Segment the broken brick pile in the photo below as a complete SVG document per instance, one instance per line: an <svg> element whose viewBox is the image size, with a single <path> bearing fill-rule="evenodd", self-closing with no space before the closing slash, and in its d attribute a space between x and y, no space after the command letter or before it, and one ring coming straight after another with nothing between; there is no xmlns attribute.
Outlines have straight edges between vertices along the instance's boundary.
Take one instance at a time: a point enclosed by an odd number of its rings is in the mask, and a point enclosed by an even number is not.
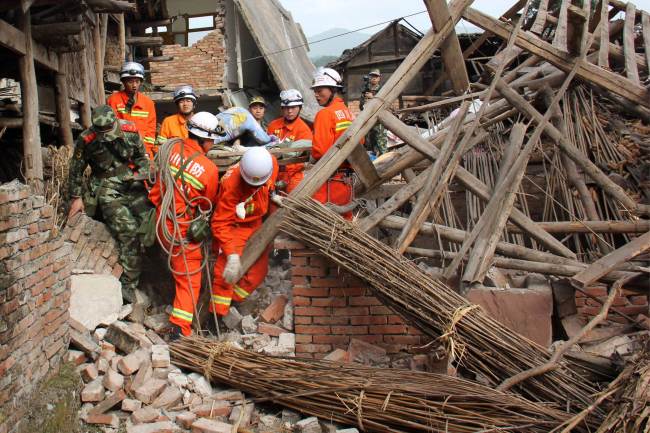
<svg viewBox="0 0 650 433"><path fill-rule="evenodd" d="M53 206L45 203L45 197L32 194L30 187L17 181L0 185L0 433L11 431L21 417L25 399L36 389L41 381L57 370L68 346L68 310L70 294L68 283L70 272L70 247L65 244L62 236L56 235Z"/></svg>
<svg viewBox="0 0 650 433"><path fill-rule="evenodd" d="M368 343L381 348L388 354L395 354L411 346L422 344L426 342L420 331L409 325L371 294L365 283L346 273L316 253L306 248L300 243L287 240L276 240L275 247L279 249L288 249L291 253L291 263L292 287L296 341L296 356L321 359L336 349L346 350L353 339Z"/></svg>
<svg viewBox="0 0 650 433"><path fill-rule="evenodd" d="M620 312L634 318L640 315L650 316L650 308L648 304L648 296L637 291L630 290L623 288L613 302L613 309L611 309L607 317L607 321L625 324L629 321L616 312ZM585 290L590 295L597 298L599 302L577 290L575 300L578 313L584 317L592 317L597 315L608 296L608 290L606 286L601 284L594 284Z"/></svg>
<svg viewBox="0 0 650 433"><path fill-rule="evenodd" d="M215 29L203 38L191 46L185 47L177 44L163 46L163 56L172 56L173 60L151 63L151 81L154 86L161 86L174 87L184 84L190 84L196 89L219 89L225 87L224 82L226 59L225 32L225 1L217 0L215 5L214 13Z"/></svg>
<svg viewBox="0 0 650 433"><path fill-rule="evenodd" d="M81 212L73 217L68 219L65 228L61 231L66 243L70 245L71 251L70 258L73 269L90 271L100 274L111 274L118 278L122 272L122 266L118 263L119 251L117 244L104 224L89 217Z"/></svg>

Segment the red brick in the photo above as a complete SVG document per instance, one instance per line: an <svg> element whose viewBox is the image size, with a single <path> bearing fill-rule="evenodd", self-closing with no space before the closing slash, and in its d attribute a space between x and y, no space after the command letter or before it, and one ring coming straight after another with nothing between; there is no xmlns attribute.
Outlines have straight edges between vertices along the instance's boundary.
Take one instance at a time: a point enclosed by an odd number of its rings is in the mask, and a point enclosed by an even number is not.
<svg viewBox="0 0 650 433"><path fill-rule="evenodd" d="M368 307L348 307L346 308L338 308L334 309L333 314L337 316L351 316L368 315L369 311ZM369 308L375 308L374 306Z"/></svg>
<svg viewBox="0 0 650 433"><path fill-rule="evenodd" d="M269 323L273 323L280 319L284 314L284 309L287 303L287 296L281 295L276 297L266 309L262 312L260 317L265 321Z"/></svg>
<svg viewBox="0 0 650 433"><path fill-rule="evenodd" d="M312 323L312 317L308 316L298 316L294 317L294 324L299 325L308 325Z"/></svg>
<svg viewBox="0 0 650 433"><path fill-rule="evenodd" d="M399 316L395 315L389 315L391 316L387 316L387 323L390 324L401 324L405 323L403 319Z"/></svg>
<svg viewBox="0 0 650 433"><path fill-rule="evenodd" d="M354 339L360 340L365 342L374 344L378 343L382 343L383 339L383 335L356 335L355 334Z"/></svg>
<svg viewBox="0 0 650 433"><path fill-rule="evenodd" d="M345 285L344 281L340 278L312 278L311 283L311 287L326 287L335 288L344 287Z"/></svg>
<svg viewBox="0 0 650 433"><path fill-rule="evenodd" d="M327 288L321 288L299 287L293 287L293 296L320 297L326 297L330 295L330 290Z"/></svg>
<svg viewBox="0 0 650 433"><path fill-rule="evenodd" d="M354 316L350 318L350 325L383 325L387 323L387 316Z"/></svg>
<svg viewBox="0 0 650 433"><path fill-rule="evenodd" d="M311 267L316 267L325 268L329 267L330 263L330 262L323 257L321 256L313 256L309 258L309 262Z"/></svg>
<svg viewBox="0 0 650 433"><path fill-rule="evenodd" d="M350 342L350 336L344 335L313 335L313 343L340 344L346 344Z"/></svg>
<svg viewBox="0 0 650 433"><path fill-rule="evenodd" d="M632 296L628 298L630 299L629 300L632 305L648 305L648 297L646 296Z"/></svg>
<svg viewBox="0 0 650 433"><path fill-rule="evenodd" d="M329 334L331 331L330 326L318 325L295 325L295 333L298 334L322 334L320 335Z"/></svg>
<svg viewBox="0 0 650 433"><path fill-rule="evenodd" d="M407 333L407 325L374 325L369 327L369 333L374 334L372 333L383 334L402 334Z"/></svg>
<svg viewBox="0 0 650 433"><path fill-rule="evenodd" d="M308 259L307 257L292 257L291 260L291 265L294 266L306 266L309 264Z"/></svg>
<svg viewBox="0 0 650 433"><path fill-rule="evenodd" d="M586 299L588 298L582 297L578 298L577 296L575 300L576 306L577 307L581 307L586 305Z"/></svg>
<svg viewBox="0 0 650 433"><path fill-rule="evenodd" d="M331 296L362 296L366 293L366 289L361 287L343 287L339 288L333 288L330 290Z"/></svg>
<svg viewBox="0 0 650 433"><path fill-rule="evenodd" d="M315 324L340 325L345 325L349 324L350 318L343 316L317 316L312 318L312 322Z"/></svg>
<svg viewBox="0 0 650 433"><path fill-rule="evenodd" d="M296 343L311 343L313 339L313 335L296 334L295 339L296 339Z"/></svg>
<svg viewBox="0 0 650 433"><path fill-rule="evenodd" d="M296 349L295 347L297 353L327 353L332 351L332 346L328 344L296 344Z"/></svg>
<svg viewBox="0 0 650 433"><path fill-rule="evenodd" d="M292 300L294 306L307 306L311 305L311 299L310 297L298 296L294 296Z"/></svg>
<svg viewBox="0 0 650 433"><path fill-rule="evenodd" d="M291 281L293 286L305 286L309 285L309 279L303 276L294 276L292 275Z"/></svg>
<svg viewBox="0 0 650 433"><path fill-rule="evenodd" d="M602 286L595 286L591 287L588 287L586 290L587 293L593 296L598 297L607 297L608 293L607 288Z"/></svg>
<svg viewBox="0 0 650 433"><path fill-rule="evenodd" d="M363 334L368 334L368 326L332 326L332 334L358 335Z"/></svg>
<svg viewBox="0 0 650 433"><path fill-rule="evenodd" d="M330 312L328 308L318 307L313 307L294 307L294 316L329 316ZM315 299L311 301L313 302L315 300Z"/></svg>
<svg viewBox="0 0 650 433"><path fill-rule="evenodd" d="M421 337L417 336L409 335L383 335L383 341L387 343L396 344L417 345L421 343Z"/></svg>
<svg viewBox="0 0 650 433"><path fill-rule="evenodd" d="M627 306L617 307L616 310L628 315L635 316L639 314L644 314L648 312L648 307L644 305L629 305L631 306ZM610 315L612 315L611 312Z"/></svg>
<svg viewBox="0 0 650 433"><path fill-rule="evenodd" d="M391 315L393 314L392 310L384 306L371 306L370 308L369 306L370 314L375 315Z"/></svg>
<svg viewBox="0 0 650 433"><path fill-rule="evenodd" d="M349 300L349 305L354 306L371 306L382 305L380 301L377 298L369 296L360 296L356 297L350 297Z"/></svg>
<svg viewBox="0 0 650 433"><path fill-rule="evenodd" d="M287 331L283 328L279 327L279 326L262 322L259 322L258 325L258 330L257 328L258 333L265 334L272 336L278 336L282 333L286 333Z"/></svg>
<svg viewBox="0 0 650 433"><path fill-rule="evenodd" d="M292 275L299 276L323 276L327 275L326 269L315 267L292 267Z"/></svg>
<svg viewBox="0 0 650 433"><path fill-rule="evenodd" d="M340 297L329 297L327 298L314 298L312 301L312 306L317 307L342 307L346 306L346 298Z"/></svg>

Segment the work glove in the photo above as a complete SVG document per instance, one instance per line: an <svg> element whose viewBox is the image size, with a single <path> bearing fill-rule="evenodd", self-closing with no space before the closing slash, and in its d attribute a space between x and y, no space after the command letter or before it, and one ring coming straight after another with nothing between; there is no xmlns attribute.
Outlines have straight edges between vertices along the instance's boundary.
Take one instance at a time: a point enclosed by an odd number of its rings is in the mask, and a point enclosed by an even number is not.
<svg viewBox="0 0 650 433"><path fill-rule="evenodd" d="M269 135L270 141L264 146L268 149L278 147L280 140L276 135L271 134Z"/></svg>
<svg viewBox="0 0 650 433"><path fill-rule="evenodd" d="M271 194L270 198L272 202L279 206L282 206L283 204L283 198L278 194L274 193L272 194Z"/></svg>
<svg viewBox="0 0 650 433"><path fill-rule="evenodd" d="M227 262L222 275L227 284L234 284L239 280L239 276L241 272L241 265L240 256L237 254L231 254L227 256Z"/></svg>

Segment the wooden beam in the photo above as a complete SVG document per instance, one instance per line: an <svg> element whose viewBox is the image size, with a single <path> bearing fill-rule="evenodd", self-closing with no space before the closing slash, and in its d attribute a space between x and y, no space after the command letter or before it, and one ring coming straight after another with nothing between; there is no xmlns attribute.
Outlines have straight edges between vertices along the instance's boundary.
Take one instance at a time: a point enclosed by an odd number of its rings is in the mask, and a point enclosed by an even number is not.
<svg viewBox="0 0 650 433"><path fill-rule="evenodd" d="M129 45L135 45L145 47L151 47L160 46L164 43L162 37L154 36L131 36L126 38L125 42Z"/></svg>
<svg viewBox="0 0 650 433"><path fill-rule="evenodd" d="M438 148L413 131L407 128L401 128L402 122L393 115L387 112L383 112L380 117L380 121L390 130L407 143L432 160L436 159L440 152ZM573 252L552 236L541 229L527 216L522 212L515 208L511 214L512 221L519 226L535 239L551 251L566 257L576 257ZM492 194L490 188L464 168L459 167L456 173L456 178L469 190L478 197L487 202ZM436 137L441 144L447 132Z"/></svg>
<svg viewBox="0 0 650 433"><path fill-rule="evenodd" d="M86 2L94 12L115 13L130 13L137 12L137 4L128 1L114 0L86 0Z"/></svg>
<svg viewBox="0 0 650 433"><path fill-rule="evenodd" d="M608 0L602 0L600 14L600 26L593 31L600 31L599 44L600 42L598 57L598 66L608 69L609 67L609 48L610 44L609 35L609 15Z"/></svg>
<svg viewBox="0 0 650 433"><path fill-rule="evenodd" d="M101 30L100 26L101 20L99 13L97 19L97 23L93 30L94 59L96 85L97 86L96 90L99 104L105 104L106 100L103 75L102 47L101 38Z"/></svg>
<svg viewBox="0 0 650 433"><path fill-rule="evenodd" d="M5 21L0 19L0 45L20 55L26 55L26 42L25 33ZM58 55L54 52L46 48L39 44L32 41L31 48L33 58L36 63L45 68L55 72L58 71Z"/></svg>
<svg viewBox="0 0 650 433"><path fill-rule="evenodd" d="M31 185L34 193L43 194L43 168L39 119L39 108L38 87L35 69L33 51L33 40L31 34L31 13L29 9L24 13L18 13L19 23L25 38L25 53L19 61L23 118L23 125L22 129L23 139L24 172L27 183Z"/></svg>
<svg viewBox="0 0 650 433"><path fill-rule="evenodd" d="M590 285L608 273L617 266L637 256L650 248L650 231L643 235L639 236L620 248L615 250L593 263L586 269L578 273L570 279L571 284L580 288L584 288Z"/></svg>
<svg viewBox="0 0 650 433"><path fill-rule="evenodd" d="M643 220L640 219L631 221L569 221L537 222L538 225L550 233L636 233L644 233L650 230L650 220ZM521 229L513 225L508 225L508 231L514 233L521 233Z"/></svg>
<svg viewBox="0 0 650 433"><path fill-rule="evenodd" d="M527 128L523 123L516 123L511 130L507 154L513 156L517 155L515 161L511 161L511 158L504 158L504 163L500 169L494 193L481 218L486 217L486 225L480 228L463 274L462 281L467 283L482 282L486 275L495 253L496 247L514 205L520 185L524 175L530 153L524 154L525 150L520 152ZM515 172L515 176L508 176L511 171ZM528 151L532 150L532 146Z"/></svg>
<svg viewBox="0 0 650 433"><path fill-rule="evenodd" d="M649 71L650 69L650 15L644 11L642 14L642 31L644 46L645 55L646 63Z"/></svg>
<svg viewBox="0 0 650 433"><path fill-rule="evenodd" d="M32 25L32 36L36 39L50 38L54 35L58 36L79 34L82 30L82 22L63 22L59 23Z"/></svg>
<svg viewBox="0 0 650 433"><path fill-rule="evenodd" d="M374 166L363 146L359 144L352 152L347 159L362 183L365 189L369 189L380 182L380 179Z"/></svg>
<svg viewBox="0 0 650 433"><path fill-rule="evenodd" d="M553 47L554 47L562 51L567 52L567 41L568 11L568 7L571 1L572 0L561 0L560 10L559 12L557 25L556 26L554 38L552 43Z"/></svg>
<svg viewBox="0 0 650 433"><path fill-rule="evenodd" d="M429 111L436 108L468 99L473 99L481 97L485 94L485 91L479 91L481 92L476 92L459 96L446 98L442 100L427 104L413 107L409 107L399 110L400 113Z"/></svg>
<svg viewBox="0 0 650 433"><path fill-rule="evenodd" d="M126 36L125 21L124 14L122 13L118 15L118 42L120 57L120 61L121 63L126 61Z"/></svg>
<svg viewBox="0 0 650 433"><path fill-rule="evenodd" d="M543 31L546 26L547 13L549 0L541 0L539 4L537 13L534 21L530 31L538 35L541 35Z"/></svg>
<svg viewBox="0 0 650 433"><path fill-rule="evenodd" d="M636 12L635 4L628 2L626 8L623 40L625 57L625 69L627 78L631 80L635 85L640 85L640 81L635 56L636 58L635 45L635 29L634 31Z"/></svg>
<svg viewBox="0 0 650 433"><path fill-rule="evenodd" d="M425 180L424 186L409 217L407 224L400 234L395 244L396 249L401 253L413 242L420 228L431 213L435 212L435 207L455 172L471 136L472 132L467 132L461 141L459 136L462 131L461 127L471 103L464 100L457 114L454 122L441 148L439 156L434 163Z"/></svg>
<svg viewBox="0 0 650 433"><path fill-rule="evenodd" d="M451 82L452 88L457 95L465 93L469 87L469 80L462 51L456 34L453 30L441 46L441 55L447 75ZM434 31L439 31L451 17L448 10L446 0L425 0L425 2Z"/></svg>
<svg viewBox="0 0 650 433"><path fill-rule="evenodd" d="M560 131L552 125L546 122L545 133L558 144L561 150L567 154L575 163L607 193L620 202L628 209L643 213L648 211L647 206L638 204L635 200L628 196L624 189L617 185L577 148L564 137ZM525 98L501 81L497 84L497 90L516 108L523 114L539 123L544 118Z"/></svg>
<svg viewBox="0 0 650 433"><path fill-rule="evenodd" d="M74 144L71 126L70 103L67 80L66 74L58 73L55 76L55 88L56 108L57 120L59 124L58 133L60 144L72 148Z"/></svg>
<svg viewBox="0 0 650 433"><path fill-rule="evenodd" d="M632 81L585 61L580 61L577 72L577 76L589 84L601 87L640 105L650 108L650 100L647 89L635 84ZM571 70L576 60L570 56L530 33L522 32L517 37L515 44L551 63L557 67L565 71ZM472 8L468 8L463 15L466 20L475 25L491 32L504 39L508 38L512 31L512 26L498 21Z"/></svg>
<svg viewBox="0 0 650 433"><path fill-rule="evenodd" d="M417 44L384 85L375 98L371 99L363 110L352 124L320 160L299 185L291 192L293 198L312 196L331 175L348 157L358 145L360 138L368 133L377 120L381 112L386 110L418 73L451 32L460 18L462 11L470 5L473 0L452 0L449 6L451 18L438 32L429 31ZM246 248L242 257L242 273L246 271L266 249L278 231L279 225L286 213L286 209L280 209L272 215L269 216L261 228L248 240Z"/></svg>
<svg viewBox="0 0 650 433"><path fill-rule="evenodd" d="M83 128L88 128L91 126L91 106L92 108L90 92L90 76L88 64L87 51L88 48L84 48L79 55L81 73L82 89L84 101L79 103L79 108L80 122Z"/></svg>

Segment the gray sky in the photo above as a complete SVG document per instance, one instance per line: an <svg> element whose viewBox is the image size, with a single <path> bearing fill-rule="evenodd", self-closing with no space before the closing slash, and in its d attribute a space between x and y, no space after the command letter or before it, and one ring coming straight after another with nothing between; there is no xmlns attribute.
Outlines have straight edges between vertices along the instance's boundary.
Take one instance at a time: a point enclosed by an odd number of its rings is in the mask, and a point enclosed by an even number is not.
<svg viewBox="0 0 650 433"><path fill-rule="evenodd" d="M301 24L306 36L310 36L332 28L344 28L352 30L425 10L424 2L419 0L280 0L284 7L291 11L294 19ZM474 0L473 7L495 17L499 16L513 4L515 0ZM430 28L430 22L426 12L406 19L423 32ZM635 0L635 6L650 12L650 0ZM462 31L465 27L467 31L476 30L473 26L461 23L457 30ZM362 31L365 33L373 34L383 27L379 26Z"/></svg>

